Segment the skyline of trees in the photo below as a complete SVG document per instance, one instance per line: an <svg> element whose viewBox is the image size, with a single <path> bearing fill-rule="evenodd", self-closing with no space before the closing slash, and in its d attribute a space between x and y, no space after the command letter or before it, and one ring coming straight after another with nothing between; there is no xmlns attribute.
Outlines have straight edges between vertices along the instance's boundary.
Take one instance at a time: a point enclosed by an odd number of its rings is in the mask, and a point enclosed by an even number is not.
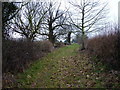
<svg viewBox="0 0 120 90"><path fill-rule="evenodd" d="M106 6L101 7L100 9L95 7L99 7L99 3L97 2L83 0L79 3L81 4L77 3L70 2L74 9L75 7L74 14L71 10L70 12L70 8L67 8L63 10L60 9L61 4L60 3L52 2L53 1L47 2L27 2L15 4L18 8L19 10L11 21L8 26L12 32L14 32L18 33L24 38L25 38L30 41L34 41L36 38L37 37L42 36L46 36L46 40L47 39L54 44L55 42L61 38L62 35L63 39L64 40L65 40L69 43L71 43L71 35L80 32L81 34L83 39L82 46L83 50L85 48L84 45L84 36L88 34L87 33L94 31L92 26L96 26L96 23L102 19L103 19L105 15L104 10ZM77 12L77 23L75 20L76 16L74 15L76 14L75 11Z"/></svg>

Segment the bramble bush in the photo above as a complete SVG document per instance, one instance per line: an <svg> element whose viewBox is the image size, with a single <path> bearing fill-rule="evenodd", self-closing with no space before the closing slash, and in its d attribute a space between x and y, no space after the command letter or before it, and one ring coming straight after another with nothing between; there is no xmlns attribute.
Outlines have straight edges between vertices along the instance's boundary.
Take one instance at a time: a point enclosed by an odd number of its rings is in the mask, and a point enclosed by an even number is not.
<svg viewBox="0 0 120 90"><path fill-rule="evenodd" d="M41 41L29 42L21 40L17 41L11 40L5 40L3 41L2 52L2 57L3 55L2 62L2 67L3 73L8 72L13 72L11 73L19 72L23 72L25 68L26 68L34 61L42 57L48 53L52 51L53 47L51 43L48 41Z"/></svg>
<svg viewBox="0 0 120 90"><path fill-rule="evenodd" d="M103 62L105 64L111 67L111 69L113 69L120 70L120 34L119 30L115 30L117 31L109 33L102 35L100 35L90 39L88 39L86 49L87 47L87 50L90 54L95 55L99 58L99 60Z"/></svg>

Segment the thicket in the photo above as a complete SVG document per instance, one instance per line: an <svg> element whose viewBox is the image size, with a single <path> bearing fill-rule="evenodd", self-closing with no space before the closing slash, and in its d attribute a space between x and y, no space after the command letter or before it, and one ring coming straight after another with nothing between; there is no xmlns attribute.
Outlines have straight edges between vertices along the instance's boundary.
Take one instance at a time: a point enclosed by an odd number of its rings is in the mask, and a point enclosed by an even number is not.
<svg viewBox="0 0 120 90"><path fill-rule="evenodd" d="M86 49L87 47L88 52L93 55L96 55L102 63L107 65L112 69L120 70L120 32L118 29L114 32L109 33L102 35L100 35L90 39L88 39Z"/></svg>
<svg viewBox="0 0 120 90"><path fill-rule="evenodd" d="M2 67L3 73L8 72L16 73L17 72L23 72L25 69L26 68L34 61L37 60L42 57L48 53L52 51L53 47L52 43L48 41L41 41L29 42L21 40L17 41L11 40L5 40L3 41L2 50Z"/></svg>

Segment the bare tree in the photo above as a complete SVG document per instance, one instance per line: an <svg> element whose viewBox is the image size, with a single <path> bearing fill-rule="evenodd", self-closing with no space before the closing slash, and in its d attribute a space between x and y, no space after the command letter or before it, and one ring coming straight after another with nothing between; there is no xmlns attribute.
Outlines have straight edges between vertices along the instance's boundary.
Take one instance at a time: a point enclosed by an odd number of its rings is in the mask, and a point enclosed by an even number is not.
<svg viewBox="0 0 120 90"><path fill-rule="evenodd" d="M94 27L98 27L95 25L99 25L100 21L104 18L105 18L105 9L106 5L102 5L100 8L100 2L92 0L80 0L80 3L78 3L70 2L70 4L74 6L76 10L74 11L77 11L77 15L76 18L77 16L77 21L76 21L72 18L71 17L71 22L76 28L77 26L78 32L81 32L82 36L82 46L81 50L84 50L85 48L84 41L84 37L85 37L87 33L93 32L94 31L99 29Z"/></svg>
<svg viewBox="0 0 120 90"><path fill-rule="evenodd" d="M22 7L23 6L26 4L22 4L21 7L17 7L16 4L17 3L19 2L2 2L2 35L3 39L8 39L9 37L9 28L8 27L10 22L21 9Z"/></svg>
<svg viewBox="0 0 120 90"><path fill-rule="evenodd" d="M12 26L13 31L18 33L24 36L27 40L32 41L34 40L38 33L40 33L40 28L41 30L42 23L45 17L45 15L47 12L46 8L45 10L44 7L45 3L41 2L29 2L28 4L23 7L22 8L22 9L16 16L13 20L12 24L13 28Z"/></svg>
<svg viewBox="0 0 120 90"><path fill-rule="evenodd" d="M51 42L54 44L57 37L58 36L64 34L62 31L63 29L64 31L63 26L67 24L65 24L66 18L65 12L68 10L64 11L60 10L60 3L57 7L56 3L50 2L49 1L46 7L48 10L48 11L45 18L45 22L42 24L44 24L44 28L42 33L41 31L41 35L45 35L49 37L48 38L50 41Z"/></svg>
<svg viewBox="0 0 120 90"><path fill-rule="evenodd" d="M74 33L74 29L73 29L71 24L69 23L68 22L66 26L64 26L64 32L65 36L64 34L66 41L65 39L66 44L71 44L71 34ZM68 20L67 19L67 21L68 21Z"/></svg>

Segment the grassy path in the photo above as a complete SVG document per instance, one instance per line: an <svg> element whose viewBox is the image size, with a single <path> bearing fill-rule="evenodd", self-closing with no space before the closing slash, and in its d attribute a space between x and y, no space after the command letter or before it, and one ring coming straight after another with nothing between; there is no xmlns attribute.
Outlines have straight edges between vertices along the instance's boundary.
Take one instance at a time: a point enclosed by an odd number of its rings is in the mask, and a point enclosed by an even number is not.
<svg viewBox="0 0 120 90"><path fill-rule="evenodd" d="M71 88L88 88L92 87L92 88L111 87L120 87L120 84L118 76L113 73L109 72L106 72L105 67L100 63L93 62L94 58L89 57L83 53L82 52L78 53L78 51L79 45L75 44L72 45L68 46L67 46L54 51L54 52L51 53L46 57L41 60L39 60L33 64L30 68L25 71L25 72L18 75L19 79L18 78L19 87L32 88ZM110 83L110 80L112 80L112 83Z"/></svg>

